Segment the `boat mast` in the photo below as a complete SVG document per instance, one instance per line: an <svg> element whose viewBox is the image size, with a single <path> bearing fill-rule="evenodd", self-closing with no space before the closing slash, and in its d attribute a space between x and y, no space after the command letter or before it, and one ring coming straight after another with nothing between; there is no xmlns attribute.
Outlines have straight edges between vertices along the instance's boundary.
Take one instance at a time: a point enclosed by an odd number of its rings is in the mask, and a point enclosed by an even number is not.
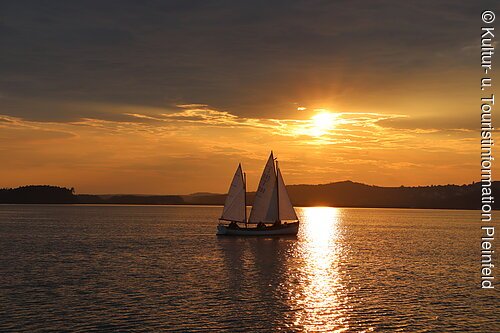
<svg viewBox="0 0 500 333"><path fill-rule="evenodd" d="M248 225L247 212L247 202L246 185L246 173L243 173L243 177L244 191L244 219L245 227L246 229Z"/></svg>
<svg viewBox="0 0 500 333"><path fill-rule="evenodd" d="M274 164L275 168L276 185L276 189L277 207L277 221L280 221L279 206L279 194L278 171L278 162L276 158L275 166Z"/></svg>

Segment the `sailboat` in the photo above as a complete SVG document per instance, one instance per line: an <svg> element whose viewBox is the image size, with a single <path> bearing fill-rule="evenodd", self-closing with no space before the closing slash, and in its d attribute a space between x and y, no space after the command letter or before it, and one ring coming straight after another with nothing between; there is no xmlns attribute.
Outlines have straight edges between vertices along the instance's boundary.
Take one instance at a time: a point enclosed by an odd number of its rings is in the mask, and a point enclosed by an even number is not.
<svg viewBox="0 0 500 333"><path fill-rule="evenodd" d="M249 217L247 219L246 198L246 175L242 170L241 163L238 167L231 183L217 230L217 235L254 236L297 235L299 226L299 221L286 189L285 184L278 163L271 152L262 174Z"/></svg>

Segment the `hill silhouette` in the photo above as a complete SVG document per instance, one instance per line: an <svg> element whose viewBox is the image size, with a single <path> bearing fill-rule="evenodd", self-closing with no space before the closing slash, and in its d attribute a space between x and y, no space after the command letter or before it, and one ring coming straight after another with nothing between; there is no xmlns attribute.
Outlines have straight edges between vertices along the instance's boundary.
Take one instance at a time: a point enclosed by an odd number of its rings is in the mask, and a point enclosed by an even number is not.
<svg viewBox="0 0 500 333"><path fill-rule="evenodd" d="M70 189L61 187L46 185L30 185L12 189L10 188L0 189L0 204L184 204L182 197L177 195L151 195L147 196L135 195L76 195L73 188Z"/></svg>
<svg viewBox="0 0 500 333"><path fill-rule="evenodd" d="M164 205L171 204L176 205L185 204L185 203L181 196L175 195L90 195L86 194L84 195L77 195L77 199L78 203L85 204L133 204L156 205Z"/></svg>
<svg viewBox="0 0 500 333"><path fill-rule="evenodd" d="M288 185L287 188L294 206L324 206L347 207L388 208L424 208L447 209L480 209L481 183L474 183L466 185L439 185L408 187L385 187L369 185L348 181L317 185ZM92 195L86 194L76 195L74 189L45 185L31 185L12 189L0 189L0 204L14 203L25 204L29 203L88 204L149 204L156 205L167 204L180 205L184 204L203 205L224 205L226 194L197 193L189 195ZM500 191L500 182L492 182L493 192ZM255 193L251 192L247 196L247 204L252 204ZM499 204L495 203L493 209L500 209Z"/></svg>
<svg viewBox="0 0 500 333"><path fill-rule="evenodd" d="M464 185L437 185L408 187L404 186L396 187L385 187L369 185L348 181L317 185L286 185L287 189L294 206L323 206L346 207L389 208L424 208L447 209L480 209L480 199L481 183L475 183ZM206 204L219 205L224 204L225 195L221 194L184 196L184 202L194 204ZM255 195L255 191L247 194L247 204L251 204ZM500 182L492 182L493 192L500 191ZM495 203L493 209L500 209L499 204Z"/></svg>
<svg viewBox="0 0 500 333"><path fill-rule="evenodd" d="M364 207L397 208L427 208L460 209L480 209L481 183L476 183L465 185L439 185L408 187L384 187L368 185L349 181L320 185L292 185L287 187L293 203L300 206L323 205L331 205L341 207ZM500 182L493 182L493 192L500 190Z"/></svg>

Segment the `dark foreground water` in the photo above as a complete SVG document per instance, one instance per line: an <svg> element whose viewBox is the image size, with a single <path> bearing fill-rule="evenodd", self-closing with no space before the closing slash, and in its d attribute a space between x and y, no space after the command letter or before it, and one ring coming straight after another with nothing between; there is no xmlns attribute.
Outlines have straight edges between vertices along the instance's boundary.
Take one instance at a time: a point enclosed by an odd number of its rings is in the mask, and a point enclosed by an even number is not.
<svg viewBox="0 0 500 333"><path fill-rule="evenodd" d="M297 208L302 222L298 238L217 238L214 233L221 207L117 206L26 206L0 205L0 331L86 331L260 332L500 332L499 291L483 291L479 289L480 232L477 212L431 210Z"/></svg>

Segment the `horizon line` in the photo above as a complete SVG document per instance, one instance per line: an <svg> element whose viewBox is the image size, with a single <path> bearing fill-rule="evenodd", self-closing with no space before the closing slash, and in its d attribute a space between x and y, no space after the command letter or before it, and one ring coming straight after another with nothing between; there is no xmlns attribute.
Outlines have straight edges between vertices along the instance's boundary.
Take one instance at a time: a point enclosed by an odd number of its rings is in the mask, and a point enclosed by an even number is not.
<svg viewBox="0 0 500 333"><path fill-rule="evenodd" d="M349 183L356 184L373 187L388 188L399 188L403 187L410 188L431 187L436 186L468 186L476 184L482 181L473 181L469 183L457 184L438 184L418 185L406 186L408 185L392 186L385 186L370 184L349 180L343 180L341 181L335 181L327 183L309 184L302 183L296 184L292 184L286 185L286 187L295 186L322 186L343 183ZM181 196L204 195L225 195L228 193L222 193L202 191L199 191L186 194L180 194L138 193L75 193L75 195L99 195L103 196L110 195L126 195L149 196ZM76 188L72 186L53 185L47 184L29 184L27 185L22 185L15 187L1 187L0 190L5 190L14 189L33 186L49 186L66 188L70 189L74 189L76 192ZM253 193L256 191L247 191L247 193ZM493 184L500 181L492 181Z"/></svg>

